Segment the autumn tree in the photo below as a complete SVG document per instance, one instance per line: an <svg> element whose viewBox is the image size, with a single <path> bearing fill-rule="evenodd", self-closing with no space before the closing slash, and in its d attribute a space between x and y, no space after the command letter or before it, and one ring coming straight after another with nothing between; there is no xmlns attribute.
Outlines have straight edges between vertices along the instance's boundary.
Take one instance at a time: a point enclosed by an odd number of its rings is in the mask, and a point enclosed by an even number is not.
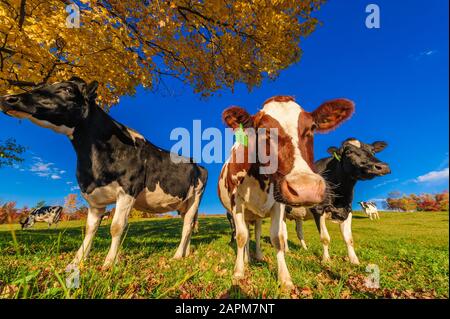
<svg viewBox="0 0 450 319"><path fill-rule="evenodd" d="M0 168L7 166L12 166L19 163L23 162L23 159L21 155L25 152L25 148L22 146L17 144L15 140L13 139L8 139L5 141L0 141Z"/></svg>
<svg viewBox="0 0 450 319"><path fill-rule="evenodd" d="M137 86L142 84L146 88L155 88L165 76L174 77L192 86L195 92L208 95L222 88L233 88L237 82L245 83L249 89L260 84L264 78L275 78L281 70L298 61L302 54L300 39L311 34L319 22L312 15L314 11L319 9L324 0L280 0L276 1L258 0L213 0L203 1L181 0L152 1L142 0L78 0L74 2L80 6L80 28L68 28L66 22L69 17L65 7L72 2L65 0L1 0L0 5L0 94L18 92L38 84L63 80L75 75L88 81L95 80L101 83L99 90L99 102L106 107L117 103L120 96L134 94Z"/></svg>
<svg viewBox="0 0 450 319"><path fill-rule="evenodd" d="M397 194L393 197L388 197L386 201L388 208L393 210L408 211L448 211L449 209L448 203L449 199L448 191L444 191L436 194L422 194L418 195L414 194L399 196L401 195Z"/></svg>
<svg viewBox="0 0 450 319"><path fill-rule="evenodd" d="M0 224L9 223L10 223L16 219L17 208L16 207L16 202L11 201L4 204L0 206Z"/></svg>
<svg viewBox="0 0 450 319"><path fill-rule="evenodd" d="M70 214L74 213L77 209L78 202L77 199L77 194L71 193L73 194L69 194L65 197L64 210L65 213Z"/></svg>

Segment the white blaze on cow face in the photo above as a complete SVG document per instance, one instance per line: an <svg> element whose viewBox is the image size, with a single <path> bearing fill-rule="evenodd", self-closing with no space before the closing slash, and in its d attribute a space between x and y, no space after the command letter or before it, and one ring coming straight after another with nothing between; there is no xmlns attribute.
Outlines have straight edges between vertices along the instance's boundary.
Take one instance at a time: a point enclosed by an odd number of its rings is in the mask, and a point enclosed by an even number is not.
<svg viewBox="0 0 450 319"><path fill-rule="evenodd" d="M302 130L298 125L302 125L300 116L303 111L299 105L293 101L270 101L264 105L262 112L277 121L283 131L289 138L290 145L279 143L277 147L292 147L293 151L293 158L292 165L289 172L285 175L281 181L278 181L278 188L286 202L295 205L310 205L322 201L325 193L325 182L321 176L314 173L309 165L301 153L300 144L305 142L300 140L299 134ZM280 162L290 160L285 158L279 158Z"/></svg>
<svg viewBox="0 0 450 319"><path fill-rule="evenodd" d="M292 179L292 175L296 173L308 173L313 174L311 169L302 156L299 147L299 118L302 111L301 107L293 101L285 102L274 102L266 103L262 111L276 120L292 140L292 143L294 147L294 165L290 173L285 177L288 179Z"/></svg>
<svg viewBox="0 0 450 319"><path fill-rule="evenodd" d="M361 148L361 142L355 139L351 139L353 140L349 140L347 143L352 145L358 148Z"/></svg>

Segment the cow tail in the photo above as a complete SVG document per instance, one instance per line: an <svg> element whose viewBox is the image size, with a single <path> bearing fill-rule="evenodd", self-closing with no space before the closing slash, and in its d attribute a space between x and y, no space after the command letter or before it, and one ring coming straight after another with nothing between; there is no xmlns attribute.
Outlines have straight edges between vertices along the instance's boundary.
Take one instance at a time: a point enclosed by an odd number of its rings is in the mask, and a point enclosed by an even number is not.
<svg viewBox="0 0 450 319"><path fill-rule="evenodd" d="M196 165L195 168L196 168L195 181L194 180L195 190L196 194L194 195L199 197L199 203L200 203L206 188L208 178L208 174L207 170L203 167L199 165ZM197 211L194 217L193 226L194 224L193 229L196 234L198 231L198 208Z"/></svg>

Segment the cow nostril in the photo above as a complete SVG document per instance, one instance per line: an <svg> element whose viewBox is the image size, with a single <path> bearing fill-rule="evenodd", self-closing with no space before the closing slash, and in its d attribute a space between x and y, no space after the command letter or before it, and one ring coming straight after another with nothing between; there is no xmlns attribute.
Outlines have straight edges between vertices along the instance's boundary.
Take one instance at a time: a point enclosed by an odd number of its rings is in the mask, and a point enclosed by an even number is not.
<svg viewBox="0 0 450 319"><path fill-rule="evenodd" d="M299 195L297 191L288 184L290 183L287 183L287 188L289 192L290 193L294 196L298 196Z"/></svg>
<svg viewBox="0 0 450 319"><path fill-rule="evenodd" d="M5 102L7 102L9 104L17 104L15 103L19 102L19 98L15 96L9 96L5 98Z"/></svg>

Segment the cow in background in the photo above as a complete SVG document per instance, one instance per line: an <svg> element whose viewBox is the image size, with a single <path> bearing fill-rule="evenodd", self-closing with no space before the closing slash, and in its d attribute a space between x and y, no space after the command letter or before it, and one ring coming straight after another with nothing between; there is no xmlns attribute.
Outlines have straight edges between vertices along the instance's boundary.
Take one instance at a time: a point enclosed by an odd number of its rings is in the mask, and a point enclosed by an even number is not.
<svg viewBox="0 0 450 319"><path fill-rule="evenodd" d="M261 260L262 254L260 247L261 224L262 218L271 217L270 239L277 252L278 276L282 288L291 289L293 285L284 257L287 232L285 221L285 205L298 206L309 206L321 203L325 199L326 185L324 179L313 171L313 137L316 132L324 133L332 130L351 116L354 111L354 103L346 99L337 99L326 102L310 113L304 110L290 96L277 96L265 101L262 109L253 116L240 107L230 107L223 112L223 119L227 126L240 132L244 131L248 138L247 143L236 142L231 150L230 158L225 162L220 175L218 189L219 197L224 207L232 214L236 229L237 254L233 278L240 279L244 277L244 265L249 259L249 236L248 223L255 222L256 258ZM262 155L270 155L270 161L264 163L261 159ZM267 167L272 167L275 161L275 170L268 172ZM253 161L251 155L256 153L258 157ZM271 149L275 150L274 154L268 154ZM271 134L276 130L276 138Z"/></svg>
<svg viewBox="0 0 450 319"><path fill-rule="evenodd" d="M359 204L362 208L364 213L368 216L369 216L370 220L376 219L380 219L377 207L375 203L373 202L366 202L363 201L359 202Z"/></svg>
<svg viewBox="0 0 450 319"><path fill-rule="evenodd" d="M63 212L63 207L59 206L45 206L38 208L34 209L27 217L20 221L22 229L30 228L37 222L47 222L49 229L53 223L57 225L61 218L62 210Z"/></svg>
<svg viewBox="0 0 450 319"><path fill-rule="evenodd" d="M359 264L359 260L355 253L351 226L352 218L352 206L355 184L360 180L370 180L390 173L390 168L388 164L380 161L374 154L380 152L387 146L386 142L378 141L371 144L366 144L354 138L349 138L342 143L341 147L330 147L327 151L331 156L320 160L316 162L316 169L325 179L331 190L324 202L309 209L293 207L290 210L290 214L296 222L296 227L300 229L297 233L300 240L303 241L302 221L312 216L316 223L323 246L323 261L330 261L329 251L330 237L326 225L326 220L330 219L334 222L339 223L342 236L346 243L350 262L354 264Z"/></svg>

